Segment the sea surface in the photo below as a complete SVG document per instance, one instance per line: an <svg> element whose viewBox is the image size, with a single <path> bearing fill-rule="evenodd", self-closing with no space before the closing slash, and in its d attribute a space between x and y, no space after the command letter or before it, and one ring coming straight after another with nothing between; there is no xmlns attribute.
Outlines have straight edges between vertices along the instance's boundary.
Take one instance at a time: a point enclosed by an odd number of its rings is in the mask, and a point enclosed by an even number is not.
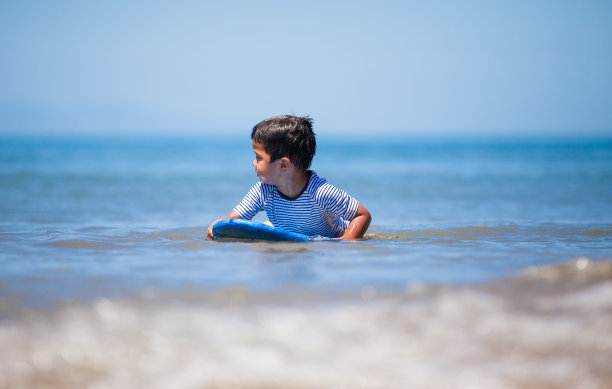
<svg viewBox="0 0 612 389"><path fill-rule="evenodd" d="M244 137L210 137L50 136L0 138L0 388L295 388L612 388L612 138L402 138L340 139L321 135L312 170L358 199L374 216L365 240L298 243L218 242L205 239L208 224L231 211L257 179L251 166L253 155L248 134Z"/></svg>

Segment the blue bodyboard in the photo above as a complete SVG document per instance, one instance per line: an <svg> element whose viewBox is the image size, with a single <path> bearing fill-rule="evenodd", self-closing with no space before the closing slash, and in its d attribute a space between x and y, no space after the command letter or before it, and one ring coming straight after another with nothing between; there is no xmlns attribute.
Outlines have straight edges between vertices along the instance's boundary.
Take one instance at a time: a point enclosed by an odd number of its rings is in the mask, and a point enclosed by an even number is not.
<svg viewBox="0 0 612 389"><path fill-rule="evenodd" d="M214 239L258 240L269 241L284 241L305 242L313 240L326 240L331 238L326 238L316 237L312 238L306 235L292 232L265 224L242 219L225 219L216 223L212 229Z"/></svg>

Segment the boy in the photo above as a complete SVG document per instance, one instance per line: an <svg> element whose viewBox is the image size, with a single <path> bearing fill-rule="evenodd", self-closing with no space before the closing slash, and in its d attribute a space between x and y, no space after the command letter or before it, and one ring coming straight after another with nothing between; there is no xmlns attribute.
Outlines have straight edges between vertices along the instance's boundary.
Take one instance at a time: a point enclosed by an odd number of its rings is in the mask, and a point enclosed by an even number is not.
<svg viewBox="0 0 612 389"><path fill-rule="evenodd" d="M265 210L270 221L274 226L311 236L319 235L333 238L354 239L362 239L372 219L369 211L354 198L329 184L313 171L308 170L316 150L316 142L311 119L307 118L284 115L270 118L258 123L252 130L251 137L255 158L253 165L260 182L254 185L242 200L229 215L215 221L208 229L208 237L213 240L212 227L218 221L230 218L252 219L259 211Z"/></svg>

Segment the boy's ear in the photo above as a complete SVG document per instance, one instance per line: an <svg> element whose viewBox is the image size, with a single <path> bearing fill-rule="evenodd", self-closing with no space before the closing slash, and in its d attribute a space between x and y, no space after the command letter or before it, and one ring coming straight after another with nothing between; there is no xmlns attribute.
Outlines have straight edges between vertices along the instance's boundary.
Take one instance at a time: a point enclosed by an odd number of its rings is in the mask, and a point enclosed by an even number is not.
<svg viewBox="0 0 612 389"><path fill-rule="evenodd" d="M281 163L280 168L284 170L289 169L291 163L290 159L286 157L282 157L280 160Z"/></svg>

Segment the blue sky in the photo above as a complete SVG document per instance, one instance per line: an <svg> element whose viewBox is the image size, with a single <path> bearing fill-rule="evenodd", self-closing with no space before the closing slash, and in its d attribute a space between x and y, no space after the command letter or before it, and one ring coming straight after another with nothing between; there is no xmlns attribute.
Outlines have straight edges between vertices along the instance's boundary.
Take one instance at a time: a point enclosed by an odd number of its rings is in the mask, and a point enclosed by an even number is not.
<svg viewBox="0 0 612 389"><path fill-rule="evenodd" d="M612 133L612 1L386 1L378 2L340 1L226 1L26 1L0 2L0 133L214 133L245 133L262 118L284 113L313 116L318 133L461 134L536 133Z"/></svg>

